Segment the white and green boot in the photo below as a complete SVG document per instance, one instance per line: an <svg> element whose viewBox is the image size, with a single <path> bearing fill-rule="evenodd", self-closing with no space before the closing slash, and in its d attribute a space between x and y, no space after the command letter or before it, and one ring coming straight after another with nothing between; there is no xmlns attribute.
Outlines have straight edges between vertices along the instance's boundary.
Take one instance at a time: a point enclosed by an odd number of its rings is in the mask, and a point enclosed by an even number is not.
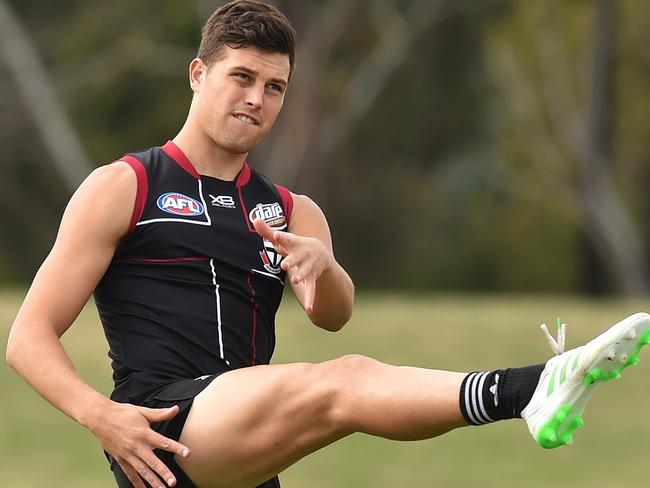
<svg viewBox="0 0 650 488"><path fill-rule="evenodd" d="M650 342L650 315L643 313L636 313L614 325L602 334L584 345L566 352L563 351L567 324L558 325L558 340L552 339L545 325L541 325L552 347L557 355L547 362L533 396L521 415L526 422L534 439L541 447L550 449L564 445L570 445L573 441L573 432L584 424L582 413L593 391L602 383L620 377L622 371L629 366L638 364L640 349Z"/></svg>

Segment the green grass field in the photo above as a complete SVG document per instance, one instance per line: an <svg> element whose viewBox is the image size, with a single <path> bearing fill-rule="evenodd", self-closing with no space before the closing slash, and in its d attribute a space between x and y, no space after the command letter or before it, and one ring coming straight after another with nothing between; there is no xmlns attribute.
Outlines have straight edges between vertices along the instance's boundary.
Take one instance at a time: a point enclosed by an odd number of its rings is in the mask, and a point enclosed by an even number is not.
<svg viewBox="0 0 650 488"><path fill-rule="evenodd" d="M650 451L650 396L645 389L650 375L650 353L644 352L640 366L626 370L621 381L611 382L596 393L585 415L586 427L577 433L574 447L546 451L536 447L522 421L511 421L478 428L461 429L434 440L410 443L393 442L356 434L305 459L281 475L284 488L369 487L379 488L398 487L605 487L642 486L647 476L647 455ZM274 362L320 361L348 353L362 353L389 363L465 371L519 365L546 360L550 350L537 326L542 322L553 323L558 314L569 326L567 347L577 346L620 318L639 310L650 310L650 301L589 300L559 297L403 295L399 294L368 294L358 297L354 317L346 329L334 335L309 326L293 301L287 300L278 317L278 347ZM98 444L89 433L42 400L3 362L0 371L2 421L0 425L0 470L3 486L14 488L48 487L61 488L107 488L115 486ZM111 383L107 348L93 307L86 308L64 341L82 376L101 392L110 393ZM0 332L3 345L22 296L19 292L0 292Z"/></svg>

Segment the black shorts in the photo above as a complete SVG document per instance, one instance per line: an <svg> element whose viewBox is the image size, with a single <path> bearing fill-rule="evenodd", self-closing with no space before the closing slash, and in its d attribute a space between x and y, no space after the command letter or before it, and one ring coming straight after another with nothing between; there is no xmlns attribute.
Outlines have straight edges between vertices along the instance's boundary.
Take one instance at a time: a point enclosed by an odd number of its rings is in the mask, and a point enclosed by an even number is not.
<svg viewBox="0 0 650 488"><path fill-rule="evenodd" d="M215 374L195 379L184 379L166 384L153 392L149 392L141 398L133 397L130 403L150 408L165 408L178 405L180 410L178 414L171 420L152 424L152 429L166 437L178 441L195 397L215 379L220 374ZM194 484L175 461L173 453L162 450L155 450L157 455L173 473L177 480L176 488L198 488ZM110 463L110 467L115 477L118 488L133 488L132 484L128 479L117 462L111 456L107 454ZM258 486L258 488L280 488L279 479L276 477ZM151 488L149 484L145 482L145 486Z"/></svg>

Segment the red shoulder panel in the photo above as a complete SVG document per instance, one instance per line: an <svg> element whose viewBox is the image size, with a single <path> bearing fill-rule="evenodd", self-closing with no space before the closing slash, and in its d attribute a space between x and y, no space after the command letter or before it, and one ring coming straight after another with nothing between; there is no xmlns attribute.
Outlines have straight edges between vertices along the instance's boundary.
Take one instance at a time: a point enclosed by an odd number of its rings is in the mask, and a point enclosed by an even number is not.
<svg viewBox="0 0 650 488"><path fill-rule="evenodd" d="M286 188L280 185L275 185L282 199L285 212L285 217L288 225L290 223L293 207L293 198L291 192Z"/></svg>
<svg viewBox="0 0 650 488"><path fill-rule="evenodd" d="M134 231L137 223L143 214L144 208L148 195L148 179L146 171L141 161L132 156L124 156L118 161L123 161L130 165L136 174L137 182L137 186L136 197L128 232L129 235Z"/></svg>

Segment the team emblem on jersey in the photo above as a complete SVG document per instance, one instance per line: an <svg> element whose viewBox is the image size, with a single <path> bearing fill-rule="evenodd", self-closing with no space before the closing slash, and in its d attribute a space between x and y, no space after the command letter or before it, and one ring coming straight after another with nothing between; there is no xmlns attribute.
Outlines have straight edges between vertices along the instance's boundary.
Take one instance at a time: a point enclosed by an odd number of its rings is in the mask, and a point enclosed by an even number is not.
<svg viewBox="0 0 650 488"><path fill-rule="evenodd" d="M165 212L176 215L183 216L195 216L202 215L204 212L203 204L192 198L180 193L173 192L169 192L160 196L157 200L157 206Z"/></svg>
<svg viewBox="0 0 650 488"><path fill-rule="evenodd" d="M287 225L283 210L281 206L278 202L267 204L258 204L250 211L249 216L251 223L256 219L263 219L268 225L276 230L284 230L287 226Z"/></svg>
<svg viewBox="0 0 650 488"><path fill-rule="evenodd" d="M261 258L265 269L269 272L275 274L279 274L282 270L280 266L283 259L283 256L276 250L271 242L265 239L264 240L264 250L259 252Z"/></svg>
<svg viewBox="0 0 650 488"><path fill-rule="evenodd" d="M283 230L287 228L287 224L282 207L277 201L273 203L267 204L258 203L249 213L249 218L251 222L257 219L261 219L275 230ZM261 258L265 269L269 272L275 274L279 274L283 271L280 267L283 257L274 247L270 241L263 239L264 246L264 250L259 252Z"/></svg>

